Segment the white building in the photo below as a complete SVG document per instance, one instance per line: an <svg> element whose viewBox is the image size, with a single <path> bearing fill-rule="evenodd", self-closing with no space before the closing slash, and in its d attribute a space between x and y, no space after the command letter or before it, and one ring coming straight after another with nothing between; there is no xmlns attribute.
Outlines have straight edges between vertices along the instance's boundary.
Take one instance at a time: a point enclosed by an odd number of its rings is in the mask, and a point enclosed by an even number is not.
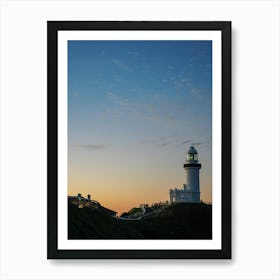
<svg viewBox="0 0 280 280"><path fill-rule="evenodd" d="M180 202L191 203L199 203L200 201L200 190L199 175L199 171L201 167L201 165L198 160L198 154L196 150L193 146L191 146L188 151L186 160L184 164L184 168L186 172L186 184L183 184L183 189L170 189L170 203L176 203Z"/></svg>

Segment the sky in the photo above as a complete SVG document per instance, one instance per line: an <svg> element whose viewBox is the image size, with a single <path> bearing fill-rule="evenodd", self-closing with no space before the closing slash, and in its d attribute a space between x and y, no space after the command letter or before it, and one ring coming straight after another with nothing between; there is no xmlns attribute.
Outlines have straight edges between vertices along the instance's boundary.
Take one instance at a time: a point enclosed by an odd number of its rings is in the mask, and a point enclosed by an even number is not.
<svg viewBox="0 0 280 280"><path fill-rule="evenodd" d="M144 203L149 204L169 200L169 188L181 188L186 181L186 175L183 166L189 146L194 145L197 150L202 167L200 171L200 182L201 200L212 203L212 41L68 41L68 195L80 193L84 196L88 194L104 206L121 213L127 211Z"/></svg>

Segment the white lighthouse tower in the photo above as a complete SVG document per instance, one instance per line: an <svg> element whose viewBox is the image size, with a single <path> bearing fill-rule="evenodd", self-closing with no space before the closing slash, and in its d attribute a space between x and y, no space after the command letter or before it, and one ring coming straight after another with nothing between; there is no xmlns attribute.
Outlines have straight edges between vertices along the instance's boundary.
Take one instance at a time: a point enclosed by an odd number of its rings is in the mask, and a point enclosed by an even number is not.
<svg viewBox="0 0 280 280"><path fill-rule="evenodd" d="M194 202L200 202L200 188L199 175L199 171L201 167L201 165L198 160L198 154L196 150L193 146L191 146L188 151L186 160L184 164L184 168L186 172L186 183L184 186L184 190L185 190L191 193L191 201Z"/></svg>
<svg viewBox="0 0 280 280"><path fill-rule="evenodd" d="M186 172L186 184L183 184L183 189L170 189L170 202L173 203L183 202L190 203L199 203L200 201L200 191L199 172L201 165L199 161L198 160L198 154L196 150L192 145L188 150L186 160L184 164L184 168Z"/></svg>

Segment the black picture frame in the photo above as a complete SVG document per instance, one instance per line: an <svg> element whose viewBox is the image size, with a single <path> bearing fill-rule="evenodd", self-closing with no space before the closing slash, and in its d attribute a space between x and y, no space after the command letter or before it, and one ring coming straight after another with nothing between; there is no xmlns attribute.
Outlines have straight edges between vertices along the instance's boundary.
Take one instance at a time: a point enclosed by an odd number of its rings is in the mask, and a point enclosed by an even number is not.
<svg viewBox="0 0 280 280"><path fill-rule="evenodd" d="M47 166L48 171L47 210L47 258L50 259L231 259L231 21L189 21L184 22L160 21L120 21L116 22L112 21L47 21L47 86L48 96L47 103L48 107L47 112L48 145ZM220 250L205 249L193 250L126 250L106 250L58 249L58 31L71 31L94 30L160 30L165 31L188 30L216 30L221 31L222 39L222 78L222 106L221 127L222 135L221 144L222 156L221 160L222 164L222 174L221 178L222 190L221 201L222 218L221 235L222 245Z"/></svg>

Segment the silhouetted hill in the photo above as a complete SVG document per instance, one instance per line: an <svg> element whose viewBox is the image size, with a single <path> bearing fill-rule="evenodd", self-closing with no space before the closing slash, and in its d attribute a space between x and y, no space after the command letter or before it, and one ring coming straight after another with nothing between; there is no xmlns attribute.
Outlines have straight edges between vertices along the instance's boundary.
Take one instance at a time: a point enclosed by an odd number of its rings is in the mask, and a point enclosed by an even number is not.
<svg viewBox="0 0 280 280"><path fill-rule="evenodd" d="M143 218L142 222L157 230L146 233L150 235L150 238L157 238L157 235L160 234L160 238L167 239L171 238L178 239L212 239L212 205L208 205L201 203L182 203L178 204L174 204L156 214Z"/></svg>
<svg viewBox="0 0 280 280"><path fill-rule="evenodd" d="M139 220L130 221L120 220L112 217L100 209L83 208L79 208L75 205L69 203L68 220L68 227L69 239L212 239L212 205L200 204L183 203L181 204L175 204L168 207L159 212L143 218Z"/></svg>
<svg viewBox="0 0 280 280"><path fill-rule="evenodd" d="M132 227L130 225L122 224L123 221L121 221L112 217L107 213L102 210L102 208L94 209L86 207L82 208L78 208L78 206L73 204L68 204L68 238L71 239L117 239L124 238L122 239L137 238L143 238L143 236L139 233Z"/></svg>

